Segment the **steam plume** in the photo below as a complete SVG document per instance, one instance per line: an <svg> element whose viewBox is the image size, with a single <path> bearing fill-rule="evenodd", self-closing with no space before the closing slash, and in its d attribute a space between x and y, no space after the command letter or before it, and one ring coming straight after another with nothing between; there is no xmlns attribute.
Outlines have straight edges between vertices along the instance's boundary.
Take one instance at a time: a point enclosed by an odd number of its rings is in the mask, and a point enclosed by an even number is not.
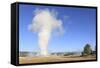
<svg viewBox="0 0 100 68"><path fill-rule="evenodd" d="M34 11L35 15L33 18L33 20L31 24L29 26L29 30L33 32L37 32L39 40L38 38L38 44L40 48L40 52L41 56L48 56L48 50L47 47L48 49L48 45L52 32L52 31L57 30L58 30L58 32L62 33L63 32L62 21L59 19L57 19L57 12L48 10L49 9L39 10L41 9L37 9Z"/></svg>

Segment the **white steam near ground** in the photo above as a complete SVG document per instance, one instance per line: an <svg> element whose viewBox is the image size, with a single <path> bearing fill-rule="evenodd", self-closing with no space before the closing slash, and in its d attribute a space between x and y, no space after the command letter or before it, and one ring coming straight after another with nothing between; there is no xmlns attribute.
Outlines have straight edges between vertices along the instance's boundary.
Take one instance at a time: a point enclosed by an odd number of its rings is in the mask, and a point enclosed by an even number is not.
<svg viewBox="0 0 100 68"><path fill-rule="evenodd" d="M48 56L49 55L48 50L48 46L51 36L52 32L56 30L57 30L58 33L63 33L64 29L63 31L63 24L62 20L58 19L57 16L57 12L56 12L52 10L51 11L48 9L36 9L34 12L35 17L34 15L32 22L29 26L29 30L33 32L36 32L38 35L38 43L40 50L40 55L43 56Z"/></svg>

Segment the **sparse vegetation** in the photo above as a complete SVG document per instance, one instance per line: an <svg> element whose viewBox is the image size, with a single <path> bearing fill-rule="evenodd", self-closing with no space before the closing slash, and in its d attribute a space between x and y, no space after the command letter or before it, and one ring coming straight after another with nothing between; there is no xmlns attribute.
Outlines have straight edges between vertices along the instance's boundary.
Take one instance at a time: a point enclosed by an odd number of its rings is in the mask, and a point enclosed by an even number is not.
<svg viewBox="0 0 100 68"><path fill-rule="evenodd" d="M20 64L31 63L41 63L54 62L66 62L73 61L77 61L90 60L96 60L96 58L92 56L88 56L87 58L78 56L65 56L67 57L63 56L50 56L46 57L19 57L19 62Z"/></svg>
<svg viewBox="0 0 100 68"><path fill-rule="evenodd" d="M31 63L42 63L55 62L63 62L76 61L90 60L96 60L96 51L95 50L93 51L90 44L86 44L83 49L83 52L73 52L75 51L71 52L54 52L50 54L50 55L46 57L37 55L39 53L35 52L30 53L34 56L30 57L29 55L29 52L20 52L19 57L19 62L20 64Z"/></svg>

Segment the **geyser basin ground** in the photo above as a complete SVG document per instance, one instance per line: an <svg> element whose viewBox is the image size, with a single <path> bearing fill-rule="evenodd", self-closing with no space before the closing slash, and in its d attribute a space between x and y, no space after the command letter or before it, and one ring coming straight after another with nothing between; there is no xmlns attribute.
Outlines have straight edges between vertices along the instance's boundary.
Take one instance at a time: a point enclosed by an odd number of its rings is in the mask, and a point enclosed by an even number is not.
<svg viewBox="0 0 100 68"><path fill-rule="evenodd" d="M65 62L66 61L67 62L72 61L76 61L89 60L96 60L96 57L94 56L81 57L79 56L49 56L47 57L30 57L32 58L28 57L19 57L19 64L23 64L34 63L41 63L54 62Z"/></svg>

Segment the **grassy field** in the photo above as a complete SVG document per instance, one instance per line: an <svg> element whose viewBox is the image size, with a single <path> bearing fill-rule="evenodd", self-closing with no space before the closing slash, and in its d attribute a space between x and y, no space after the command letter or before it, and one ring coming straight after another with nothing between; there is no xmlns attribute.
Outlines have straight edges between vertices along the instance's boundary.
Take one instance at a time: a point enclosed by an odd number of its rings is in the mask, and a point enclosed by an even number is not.
<svg viewBox="0 0 100 68"><path fill-rule="evenodd" d="M89 60L96 60L96 57L94 56L83 57L77 56L51 56L47 57L19 57L19 64L23 64L34 63L40 63L53 62L62 62L67 61L65 62L70 61L76 61Z"/></svg>

